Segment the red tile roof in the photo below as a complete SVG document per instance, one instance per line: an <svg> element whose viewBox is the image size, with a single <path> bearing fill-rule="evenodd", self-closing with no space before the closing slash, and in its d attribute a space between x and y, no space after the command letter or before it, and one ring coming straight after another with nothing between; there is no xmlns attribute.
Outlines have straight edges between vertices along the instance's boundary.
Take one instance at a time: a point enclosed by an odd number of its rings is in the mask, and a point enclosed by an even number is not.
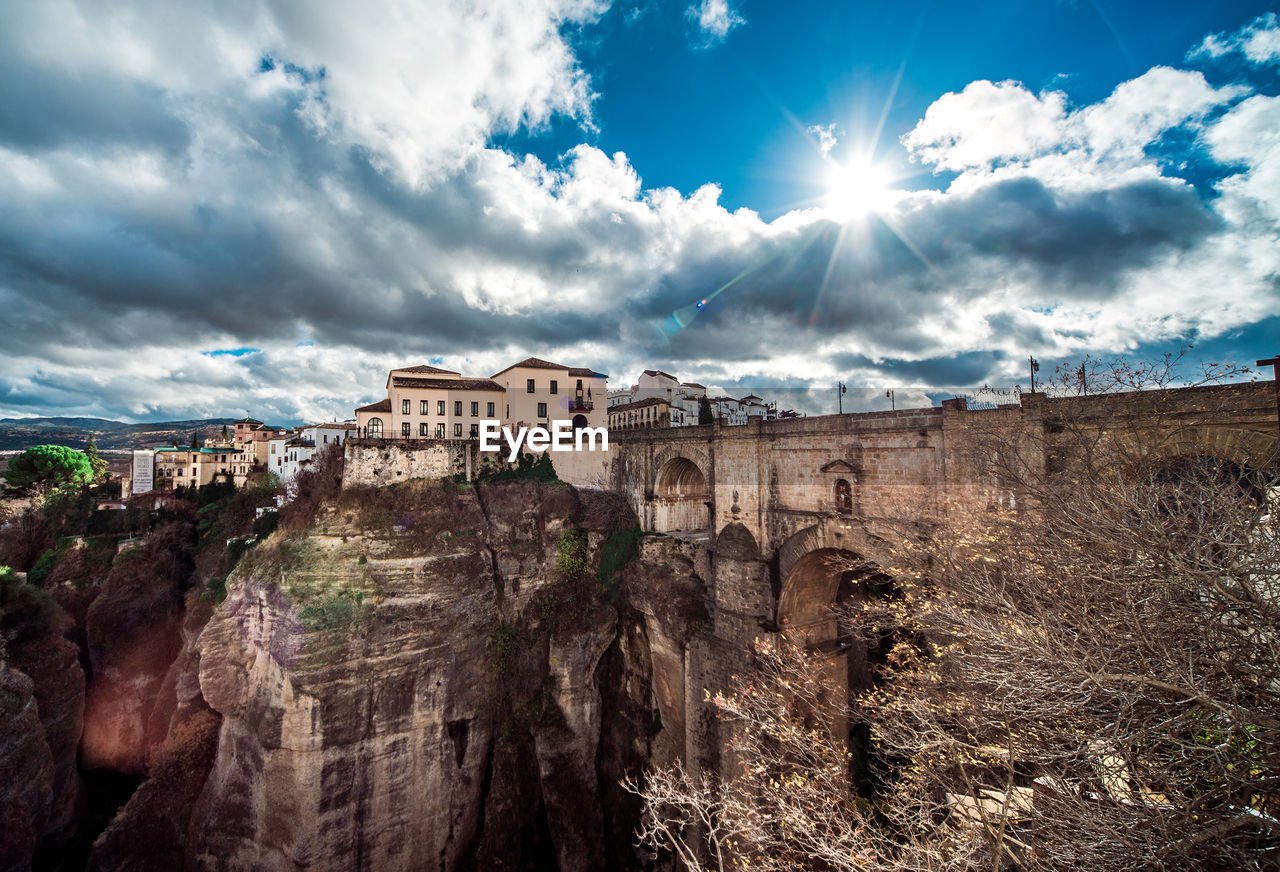
<svg viewBox="0 0 1280 872"><path fill-rule="evenodd" d="M415 365L417 366L401 367L395 368L393 372L406 372L426 374L430 373L460 375L458 372L427 365Z"/></svg>
<svg viewBox="0 0 1280 872"><path fill-rule="evenodd" d="M466 390L492 391L505 392L505 388L496 382L489 379L461 378L455 379L437 379L415 378L396 376L393 380L393 387L412 388Z"/></svg>
<svg viewBox="0 0 1280 872"><path fill-rule="evenodd" d="M512 369L521 368L552 369L568 371L568 367L541 359L533 357L531 357L507 367L494 374L494 378Z"/></svg>

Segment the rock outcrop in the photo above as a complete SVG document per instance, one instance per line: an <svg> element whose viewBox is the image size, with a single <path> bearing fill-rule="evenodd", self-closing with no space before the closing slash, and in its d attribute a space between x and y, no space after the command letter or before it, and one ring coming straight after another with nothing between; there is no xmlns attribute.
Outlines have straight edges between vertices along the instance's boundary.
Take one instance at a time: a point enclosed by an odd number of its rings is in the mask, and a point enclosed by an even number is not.
<svg viewBox="0 0 1280 872"><path fill-rule="evenodd" d="M351 870L603 868L605 844L596 773L601 705L596 669L615 636L616 610L596 597L594 577L570 578L556 563L583 509L572 488L516 482L463 490L414 484L368 492L348 491L305 532L281 532L259 548L232 577L228 596L200 637L199 682L204 698L223 718L214 768L192 815L187 865L191 869Z"/></svg>

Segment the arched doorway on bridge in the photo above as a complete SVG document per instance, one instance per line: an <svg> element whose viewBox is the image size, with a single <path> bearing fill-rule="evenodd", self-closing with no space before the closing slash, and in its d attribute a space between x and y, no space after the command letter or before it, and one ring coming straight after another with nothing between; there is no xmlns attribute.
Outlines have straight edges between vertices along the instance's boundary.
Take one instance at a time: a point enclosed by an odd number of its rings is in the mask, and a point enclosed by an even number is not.
<svg viewBox="0 0 1280 872"><path fill-rule="evenodd" d="M793 634L803 634L805 647L823 668L824 678L833 685L846 687L848 700L874 687L876 667L886 662L895 641L895 632L887 631L868 637L864 632L855 632L848 608L861 601L891 597L894 591L892 579L875 564L853 551L837 548L819 548L806 554L794 563L783 582L778 603L777 623ZM847 734L851 754L850 775L860 795L867 796L876 789L871 771L870 730L864 725L851 725Z"/></svg>
<svg viewBox="0 0 1280 872"><path fill-rule="evenodd" d="M667 461L660 469L654 490L654 531L659 532L690 531L702 531L711 529L708 501L708 490L704 474L696 464L684 457L676 457Z"/></svg>

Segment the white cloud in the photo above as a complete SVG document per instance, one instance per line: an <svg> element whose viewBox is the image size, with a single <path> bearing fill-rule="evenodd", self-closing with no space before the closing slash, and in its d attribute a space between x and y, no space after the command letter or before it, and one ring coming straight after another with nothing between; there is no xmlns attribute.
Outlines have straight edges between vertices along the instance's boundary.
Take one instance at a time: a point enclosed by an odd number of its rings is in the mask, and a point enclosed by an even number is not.
<svg viewBox="0 0 1280 872"><path fill-rule="evenodd" d="M827 125L811 125L805 129L808 134L816 139L820 153L825 157L838 144L839 138L836 131L837 126L834 122Z"/></svg>
<svg viewBox="0 0 1280 872"><path fill-rule="evenodd" d="M1214 34L1207 37L1195 48L1188 53L1189 61L1201 57L1217 58L1227 54L1239 52L1251 63L1255 65L1280 62L1280 18L1273 12L1269 12L1232 34Z"/></svg>
<svg viewBox="0 0 1280 872"><path fill-rule="evenodd" d="M562 31L595 19L607 6L607 0L489 0L483 4L401 0L380 4L343 0L314 4L269 0L249 5L206 2L171 4L75 4L67 0L19 0L0 17L0 50L39 68L80 76L109 74L159 90L173 114L201 124L227 100L265 96L272 90L297 90L306 96L298 110L319 136L368 150L380 165L416 186L431 183L464 164L493 134L540 128L558 114L589 124L594 93Z"/></svg>
<svg viewBox="0 0 1280 872"><path fill-rule="evenodd" d="M1066 94L1057 90L1034 94L1019 82L971 82L962 92L945 94L930 106L922 121L901 140L914 159L939 169L963 173L958 187L966 188L983 179L995 179L1030 171L1038 177L1091 186L1110 184L1117 180L1159 174L1144 150L1169 130L1184 126L1199 129L1210 113L1248 93L1244 86L1211 87L1200 72L1155 67L1135 79L1120 84L1105 101L1076 109L1069 106Z"/></svg>
<svg viewBox="0 0 1280 872"><path fill-rule="evenodd" d="M689 6L686 10L686 16L697 23L702 47L711 47L724 43L732 29L748 23L734 8L728 0L702 0L698 4Z"/></svg>
<svg viewBox="0 0 1280 872"><path fill-rule="evenodd" d="M962 171L1013 161L1025 161L1062 146L1067 113L1065 93L1053 91L1035 95L1013 80L998 83L983 80L970 83L959 93L947 93L931 104L922 120L902 140L913 158L942 170Z"/></svg>

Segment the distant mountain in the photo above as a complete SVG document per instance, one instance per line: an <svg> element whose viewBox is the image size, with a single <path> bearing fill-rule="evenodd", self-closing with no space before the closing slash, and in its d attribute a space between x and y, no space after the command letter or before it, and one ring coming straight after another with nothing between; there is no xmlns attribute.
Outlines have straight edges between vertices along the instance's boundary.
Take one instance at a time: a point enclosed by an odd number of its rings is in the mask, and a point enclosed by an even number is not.
<svg viewBox="0 0 1280 872"><path fill-rule="evenodd" d="M0 427L71 427L89 429L100 432L132 426L122 422L88 417L33 417L29 418L6 418L0 419Z"/></svg>
<svg viewBox="0 0 1280 872"><path fill-rule="evenodd" d="M123 422L94 418L60 417L38 418L0 419L0 450L21 450L40 444L60 444L81 449L92 432L100 449L128 449L170 444L176 440L179 445L188 445L193 431L198 431L202 438L220 434L223 424L232 430L235 418L218 418L131 424Z"/></svg>

